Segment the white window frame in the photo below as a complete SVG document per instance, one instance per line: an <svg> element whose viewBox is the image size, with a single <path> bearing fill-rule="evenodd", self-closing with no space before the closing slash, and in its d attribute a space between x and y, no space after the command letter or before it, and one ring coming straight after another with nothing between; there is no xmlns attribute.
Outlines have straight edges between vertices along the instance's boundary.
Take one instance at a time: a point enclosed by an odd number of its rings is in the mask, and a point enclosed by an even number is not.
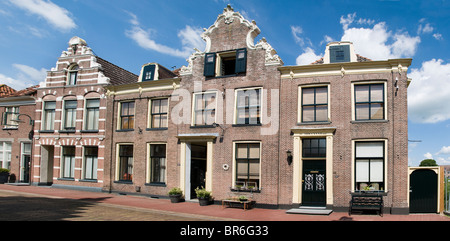
<svg viewBox="0 0 450 241"><path fill-rule="evenodd" d="M192 105L191 122L191 126L208 126L213 124L213 123L217 123L217 119L218 111L217 109L218 105L218 91L205 91L203 92L193 93ZM215 105L214 107L215 111L214 118L214 122L212 123L210 124L198 125L194 124L196 123L195 106L196 108L196 96L199 95L210 94L213 93L215 94Z"/></svg>
<svg viewBox="0 0 450 241"><path fill-rule="evenodd" d="M235 94L234 109L233 124L246 125L253 125L251 124L245 124L237 123L238 117L237 109L238 103L238 92L241 91L254 90L259 89L260 91L259 109L260 113L259 112L260 118L259 124L260 124L264 123L263 116L264 116L263 109L264 111L263 102L264 98L263 97L264 91L263 87L249 87L247 88L241 88L235 89Z"/></svg>
<svg viewBox="0 0 450 241"><path fill-rule="evenodd" d="M352 121L362 122L379 121L384 121L388 120L387 110L388 105L387 96L387 80L377 80L375 81L355 81L351 83L351 105L352 111L351 115ZM384 97L383 95L384 101L384 119L370 120L356 120L356 113L355 106L356 102L355 97L355 85L370 85L372 84L383 84L384 92L383 90Z"/></svg>
<svg viewBox="0 0 450 241"><path fill-rule="evenodd" d="M297 107L298 112L297 119L297 123L324 123L322 122L302 122L302 115L303 111L302 106L302 97L303 99L302 93L303 88L310 88L323 87L327 87L327 102L328 100L327 107L328 122L331 122L331 97L330 84L326 83L328 84L315 84L299 85L298 88L298 109Z"/></svg>

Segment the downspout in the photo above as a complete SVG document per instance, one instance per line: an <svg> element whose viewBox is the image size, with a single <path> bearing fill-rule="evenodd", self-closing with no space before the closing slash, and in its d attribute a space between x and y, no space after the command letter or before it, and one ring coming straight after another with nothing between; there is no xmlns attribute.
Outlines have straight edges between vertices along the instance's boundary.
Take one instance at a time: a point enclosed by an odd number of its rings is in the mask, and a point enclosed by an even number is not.
<svg viewBox="0 0 450 241"><path fill-rule="evenodd" d="M395 182L395 155L395 123L395 107L394 102L396 94L395 92L394 94L395 88L394 84L395 86L394 73L392 69L391 74L391 81L392 79L391 85L392 99L391 103L392 107L392 186L391 205L391 214L394 206ZM397 85L399 84L398 82Z"/></svg>
<svg viewBox="0 0 450 241"><path fill-rule="evenodd" d="M109 183L110 181L109 189L109 193L113 192L112 191L112 187L113 179L112 175L113 171L112 169L113 165L113 152L114 142L113 144L114 137L113 139L114 133L114 124L115 110L114 112L115 106L115 95L114 93L112 102L111 121L111 127L110 152L109 165L110 163L110 170Z"/></svg>

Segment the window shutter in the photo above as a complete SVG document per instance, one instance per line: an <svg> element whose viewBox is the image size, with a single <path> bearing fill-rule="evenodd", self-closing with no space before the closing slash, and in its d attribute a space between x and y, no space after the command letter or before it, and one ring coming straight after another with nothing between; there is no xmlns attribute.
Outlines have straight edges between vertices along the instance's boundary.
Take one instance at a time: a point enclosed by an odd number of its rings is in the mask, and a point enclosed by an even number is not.
<svg viewBox="0 0 450 241"><path fill-rule="evenodd" d="M215 75L216 56L216 54L214 53L207 53L205 54L204 69L204 76L209 77L214 77Z"/></svg>
<svg viewBox="0 0 450 241"><path fill-rule="evenodd" d="M343 62L350 62L350 46L348 45L340 45L338 46L331 46L329 47L330 55L330 63Z"/></svg>
<svg viewBox="0 0 450 241"><path fill-rule="evenodd" d="M247 51L244 47L244 49L237 49L236 52L236 65L235 70L236 74L241 73L245 73L246 71L247 55Z"/></svg>

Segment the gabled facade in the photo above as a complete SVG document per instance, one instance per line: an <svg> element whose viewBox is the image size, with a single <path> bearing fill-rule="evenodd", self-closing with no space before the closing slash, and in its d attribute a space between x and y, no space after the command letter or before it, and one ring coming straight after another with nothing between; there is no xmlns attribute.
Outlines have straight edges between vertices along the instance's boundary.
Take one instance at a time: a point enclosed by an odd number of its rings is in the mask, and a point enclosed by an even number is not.
<svg viewBox="0 0 450 241"><path fill-rule="evenodd" d="M57 62L55 67L48 72L46 80L37 88L35 121L34 148L33 183L40 185L69 186L76 186L101 190L105 180L104 168L105 142L106 132L109 131L106 125L106 99L104 86L111 84L117 84L137 81L137 76L95 55L84 40L78 37L73 37L69 42L68 51L63 51Z"/></svg>
<svg viewBox="0 0 450 241"><path fill-rule="evenodd" d="M36 86L17 91L5 85L0 85L0 113L2 113L0 136L0 168L5 168L10 170L10 175L9 182L13 182L30 183L30 171L32 152L32 144L35 108L36 94Z"/></svg>

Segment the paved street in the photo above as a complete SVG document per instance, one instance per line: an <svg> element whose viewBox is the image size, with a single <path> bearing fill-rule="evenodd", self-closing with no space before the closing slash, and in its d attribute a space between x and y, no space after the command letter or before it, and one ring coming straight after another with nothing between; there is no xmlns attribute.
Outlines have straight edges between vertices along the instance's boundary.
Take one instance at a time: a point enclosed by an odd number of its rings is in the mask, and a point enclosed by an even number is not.
<svg viewBox="0 0 450 241"><path fill-rule="evenodd" d="M155 210L102 203L106 198L91 199L91 198L78 200L74 199L47 197L41 195L21 193L5 190L0 190L0 221L200 221L225 220L227 219L190 214L177 213L168 211Z"/></svg>
<svg viewBox="0 0 450 241"><path fill-rule="evenodd" d="M211 221L215 220L220 221L240 220L245 221L450 221L450 217L440 214L424 214L392 215L387 213L382 216L357 214L349 216L347 212L333 212L329 215L310 215L288 214L283 209L269 209L255 208L245 211L241 208L224 208L220 205L199 206L199 204L194 202L170 203L169 199L156 199L140 196L93 192L46 187L6 185L2 184L0 188L0 221L79 221Z"/></svg>

